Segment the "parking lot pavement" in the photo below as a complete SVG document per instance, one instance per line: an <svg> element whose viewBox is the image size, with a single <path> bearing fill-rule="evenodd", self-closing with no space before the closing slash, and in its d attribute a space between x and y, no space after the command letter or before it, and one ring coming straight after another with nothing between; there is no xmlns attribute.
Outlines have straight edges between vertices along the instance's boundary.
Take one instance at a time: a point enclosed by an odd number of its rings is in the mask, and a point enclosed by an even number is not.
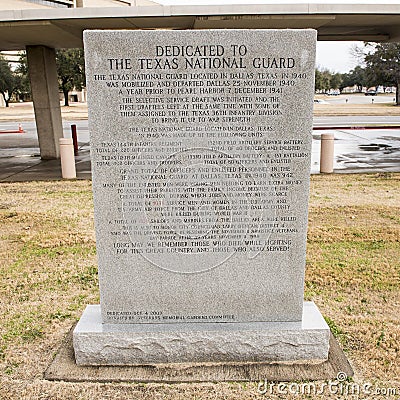
<svg viewBox="0 0 400 400"><path fill-rule="evenodd" d="M16 133L10 134L0 133L0 182L43 180L57 180L61 179L61 167L60 160L41 160L35 123L32 121L21 123L24 133ZM77 175L77 179L91 179L90 149L89 142L89 137L87 127L87 121L82 122L74 122L78 127L78 131L79 155L75 157ZM15 123L9 122L5 123L0 123L0 131L8 129L14 129ZM71 123L66 122L63 127L64 129L64 137L70 137Z"/></svg>
<svg viewBox="0 0 400 400"><path fill-rule="evenodd" d="M395 102L395 94L383 93L379 93L375 96L367 96L364 94L345 94L343 93L337 96L327 96L329 95L322 96L318 96L329 104L335 105L338 104L377 104L381 103L392 104Z"/></svg>
<svg viewBox="0 0 400 400"><path fill-rule="evenodd" d="M335 155L334 164L334 173L359 173L382 172L400 172L400 129L391 129L373 130L363 129L339 130L331 129L323 133L331 133L335 135L334 150ZM313 131L312 159L311 173L319 173L320 141L322 131Z"/></svg>
<svg viewBox="0 0 400 400"><path fill-rule="evenodd" d="M39 148L24 148L26 154L12 155L5 155L3 158L3 151L0 157L0 182L42 181L45 180L58 180L62 179L61 170L61 165L60 160L41 160L39 154ZM91 171L90 154L89 149L80 150L79 155L75 157L77 177L77 179L91 179Z"/></svg>
<svg viewBox="0 0 400 400"><path fill-rule="evenodd" d="M333 133L335 137L335 152L334 173L341 173L400 172L400 129L393 129L371 130L366 129L358 130L353 129L347 130L332 129L322 133ZM60 160L52 160L46 161L40 159L38 143L34 124L24 123L25 134L0 134L0 182L43 180L56 180L61 179L61 169ZM87 121L78 122L79 154L76 158L77 179L91 179L90 151L89 136L87 128ZM313 131L311 166L311 174L319 174L320 139L322 131ZM64 123L64 137L70 136L70 123Z"/></svg>

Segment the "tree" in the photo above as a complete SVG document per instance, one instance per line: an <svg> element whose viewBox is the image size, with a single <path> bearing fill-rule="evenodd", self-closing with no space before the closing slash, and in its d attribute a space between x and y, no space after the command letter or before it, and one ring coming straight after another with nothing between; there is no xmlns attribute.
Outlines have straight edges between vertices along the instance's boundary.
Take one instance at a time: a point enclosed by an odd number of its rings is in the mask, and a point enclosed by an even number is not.
<svg viewBox="0 0 400 400"><path fill-rule="evenodd" d="M396 105L400 105L400 43L384 43L372 44L368 43L367 46L372 48L372 50L366 54L365 59L367 76L370 80L371 83L376 85L380 84L388 86L396 86Z"/></svg>
<svg viewBox="0 0 400 400"><path fill-rule="evenodd" d="M355 68L348 73L345 80L346 82L346 86L357 86L357 92L361 92L363 87L368 85L368 82L365 68L364 68L360 66L356 66Z"/></svg>
<svg viewBox="0 0 400 400"><path fill-rule="evenodd" d="M81 90L84 85L85 81L84 58L84 54L82 49L61 49L56 51L56 60L59 83L59 87L64 96L64 105L69 106L68 95L69 91L73 89Z"/></svg>
<svg viewBox="0 0 400 400"><path fill-rule="evenodd" d="M330 88L334 89L338 89L340 86L342 82L343 78L342 79L342 74L338 73L334 73L336 74L331 74L330 83Z"/></svg>
<svg viewBox="0 0 400 400"><path fill-rule="evenodd" d="M332 74L327 70L326 69L321 71L318 69L316 69L315 74L315 88L317 91L321 91L325 92L329 90L331 87L331 83L330 85Z"/></svg>
<svg viewBox="0 0 400 400"><path fill-rule="evenodd" d="M9 107L9 103L13 94L17 94L19 92L21 85L21 79L18 74L11 70L9 63L5 60L3 56L0 55L0 92L2 95L6 105L6 107Z"/></svg>
<svg viewBox="0 0 400 400"><path fill-rule="evenodd" d="M31 91L30 84L28 69L27 57L26 52L21 52L19 63L15 71L19 74L21 81L21 93L24 98L26 94L30 95Z"/></svg>

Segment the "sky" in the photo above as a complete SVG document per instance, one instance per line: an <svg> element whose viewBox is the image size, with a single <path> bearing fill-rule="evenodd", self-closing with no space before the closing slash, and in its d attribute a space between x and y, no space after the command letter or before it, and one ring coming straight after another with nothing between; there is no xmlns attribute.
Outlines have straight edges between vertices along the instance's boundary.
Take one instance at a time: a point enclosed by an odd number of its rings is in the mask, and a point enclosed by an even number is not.
<svg viewBox="0 0 400 400"><path fill-rule="evenodd" d="M317 42L316 66L322 69L327 69L333 72L338 72L343 73L348 72L355 67L358 63L351 55L351 50L352 46L362 44L362 42L338 42L331 41L327 42ZM229 4L262 4L277 3L281 4L322 3L325 1L323 0L240 0L155 0L163 5L206 5ZM378 0L329 0L328 3L349 4L376 4ZM388 4L399 4L399 0L384 0L383 3Z"/></svg>
<svg viewBox="0 0 400 400"><path fill-rule="evenodd" d="M320 69L327 69L333 72L337 72L344 73L349 71L360 63L351 55L351 49L355 46L362 46L364 42L348 42L322 41L317 43L316 66Z"/></svg>

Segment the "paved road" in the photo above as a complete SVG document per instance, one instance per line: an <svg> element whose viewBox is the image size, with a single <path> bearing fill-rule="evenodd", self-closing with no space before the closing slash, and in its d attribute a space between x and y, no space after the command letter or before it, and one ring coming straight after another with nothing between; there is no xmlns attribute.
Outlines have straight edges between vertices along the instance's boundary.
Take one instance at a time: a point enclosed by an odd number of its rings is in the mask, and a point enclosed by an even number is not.
<svg viewBox="0 0 400 400"><path fill-rule="evenodd" d="M25 132L24 134L0 134L0 150L15 148L31 148L38 147L38 141L35 122L33 121L25 121L20 124ZM88 120L80 120L73 123L77 125L78 139L80 146L89 145ZM18 124L9 122L0 122L0 132L4 130L18 130ZM64 137L71 137L71 122L63 122Z"/></svg>
<svg viewBox="0 0 400 400"><path fill-rule="evenodd" d="M347 130L334 128L328 131L313 131L312 155L311 160L311 173L319 173L320 135L325 132L334 133L335 137L335 161L334 166L335 172L400 172L400 129L358 130L351 129ZM0 134L0 180L18 180L19 171L29 171L33 179L41 179L40 174L43 169L40 161L35 122L24 122L22 126L26 133L22 134ZM371 124L393 124L400 125L400 117L318 117L314 119L314 126L337 126L352 125L361 126ZM87 120L76 121L80 150L80 156L75 160L80 167L78 176L82 178L90 178L89 141L88 124ZM53 179L59 179L59 160L47 164L47 171L43 174L46 180L50 173ZM17 123L0 122L0 130L18 129ZM64 137L71 137L71 122L64 122Z"/></svg>
<svg viewBox="0 0 400 400"><path fill-rule="evenodd" d="M345 95L347 94L342 94L338 96L323 96L323 100L332 105L338 104L361 104L394 103L395 99L395 94L379 94L376 96L366 96L363 94L353 94ZM346 102L347 99L347 103Z"/></svg>
<svg viewBox="0 0 400 400"><path fill-rule="evenodd" d="M314 117L314 126L318 127L322 126L326 127L345 126L362 126L375 124L394 125L400 125L400 116L331 116L327 117ZM88 124L88 120L81 120L74 122L77 125L78 139L82 145L89 142ZM37 140L35 121L26 121L21 124L26 133L22 135L26 142L33 140ZM5 135L0 134L0 148L15 147L15 144L10 143L10 146L7 142L14 141L16 135ZM18 129L18 124L9 122L0 122L0 131L5 130L14 130ZM69 138L70 136L72 122L63 122L64 136Z"/></svg>
<svg viewBox="0 0 400 400"><path fill-rule="evenodd" d="M340 126L361 126L377 124L382 125L390 125L394 124L396 125L400 125L400 116L329 116L325 117L314 117L314 126L333 126L331 127Z"/></svg>

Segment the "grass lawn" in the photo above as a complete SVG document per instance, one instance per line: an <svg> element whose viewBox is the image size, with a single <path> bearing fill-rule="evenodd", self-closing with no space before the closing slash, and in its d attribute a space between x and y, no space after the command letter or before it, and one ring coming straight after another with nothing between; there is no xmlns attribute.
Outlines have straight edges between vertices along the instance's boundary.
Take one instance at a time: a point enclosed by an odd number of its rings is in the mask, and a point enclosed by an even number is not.
<svg viewBox="0 0 400 400"><path fill-rule="evenodd" d="M54 356L64 336L78 319L86 305L99 302L93 221L91 182L87 181L58 182L1 183L0 191L0 399L213 399L242 399L275 398L257 393L257 382L240 383L166 384L112 384L51 382L43 380L43 372ZM315 301L350 360L356 373L354 383L371 383L372 388L396 388L400 392L400 174L350 175L312 176L307 257L305 299ZM355 398L381 398L374 395L364 395ZM281 398L303 398L300 396L285 396Z"/></svg>

